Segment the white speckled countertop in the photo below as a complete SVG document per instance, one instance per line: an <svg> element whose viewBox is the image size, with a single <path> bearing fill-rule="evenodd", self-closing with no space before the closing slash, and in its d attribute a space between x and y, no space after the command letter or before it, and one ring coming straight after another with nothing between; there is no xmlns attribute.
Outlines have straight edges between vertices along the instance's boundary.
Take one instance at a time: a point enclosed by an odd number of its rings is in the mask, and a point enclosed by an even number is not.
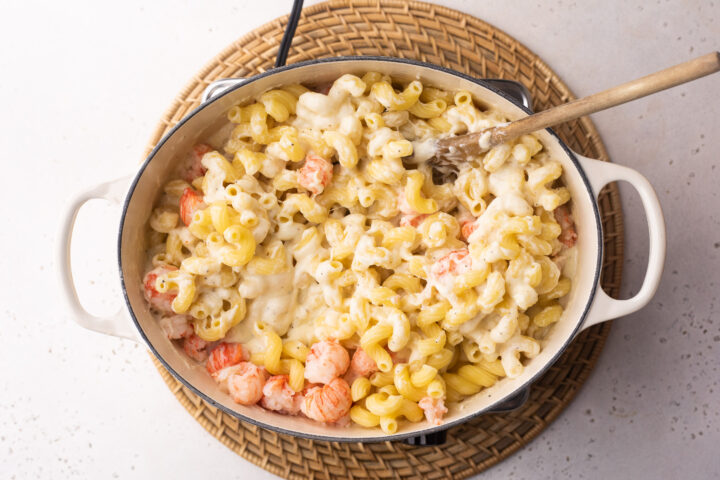
<svg viewBox="0 0 720 480"><path fill-rule="evenodd" d="M77 327L55 297L56 285L51 247L58 221L58 205L71 193L133 171L159 116L193 73L226 45L249 30L289 11L290 0L186 2L96 2L69 0L65 2L5 2L0 20L2 105L0 147L6 180L1 190L0 215L6 226L0 242L2 324L0 341L0 478L222 478L267 479L275 477L238 457L215 440L187 415L156 373L144 349L128 341L101 336ZM524 449L485 473L484 478L720 478L720 313L720 167L720 74L593 116L613 160L641 171L655 185L666 214L668 237L666 272L656 298L646 309L616 322L593 375L559 419ZM545 60L578 95L585 95L720 47L720 5L719 1L555 1L448 0L439 3L476 15L515 36ZM96 203L79 219L95 227L78 233L80 271L95 312L111 312L118 307L113 259L115 210ZM637 290L645 269L646 232L636 193L623 189L626 234L625 297Z"/></svg>

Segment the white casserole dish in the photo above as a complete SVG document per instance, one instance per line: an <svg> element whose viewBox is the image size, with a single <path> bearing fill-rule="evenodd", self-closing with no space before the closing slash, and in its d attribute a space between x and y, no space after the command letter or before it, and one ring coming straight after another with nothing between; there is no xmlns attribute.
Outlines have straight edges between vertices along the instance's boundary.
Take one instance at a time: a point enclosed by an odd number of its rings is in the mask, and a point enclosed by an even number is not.
<svg viewBox="0 0 720 480"><path fill-rule="evenodd" d="M548 339L543 342L541 353L529 362L521 376L514 379L505 379L456 405L451 405L443 425L433 428L425 422L406 425L398 434L386 435L375 429L366 429L356 425L345 428L323 425L304 418L283 416L255 406L247 407L235 403L221 391L202 366L189 363L180 349L167 340L143 298L142 283L145 261L143 241L146 224L152 208L179 155L225 122L225 113L231 106L248 100L273 87L294 83L315 83L333 80L345 73L361 74L368 71L378 71L403 81L419 79L425 84L452 90L470 90L478 103L500 110L513 121L529 113L525 108L486 83L441 67L403 59L372 57L341 57L302 63L276 69L251 78L219 94L191 113L162 139L140 168L126 193L125 182L105 184L81 194L70 203L59 238L58 263L63 287L70 307L78 322L84 327L104 333L135 339L145 343L174 376L207 401L242 420L277 431L303 437L335 441L385 441L425 435L451 427L477 415L492 411L528 388L559 356L577 334L592 325L637 311L650 301L659 283L665 258L665 226L660 204L649 182L637 172L626 167L590 159L573 152L549 129L537 133L551 156L563 163L563 178L572 195L573 214L578 234L577 270L565 312ZM77 210L91 198L104 198L121 203L124 196L124 204L118 237L118 260L120 277L127 308L111 318L95 318L84 310L77 298L70 268L69 248ZM626 300L613 300L599 288L603 251L603 235L596 197L604 185L615 180L626 180L638 191L646 213L649 229L648 267L642 287L634 297Z"/></svg>

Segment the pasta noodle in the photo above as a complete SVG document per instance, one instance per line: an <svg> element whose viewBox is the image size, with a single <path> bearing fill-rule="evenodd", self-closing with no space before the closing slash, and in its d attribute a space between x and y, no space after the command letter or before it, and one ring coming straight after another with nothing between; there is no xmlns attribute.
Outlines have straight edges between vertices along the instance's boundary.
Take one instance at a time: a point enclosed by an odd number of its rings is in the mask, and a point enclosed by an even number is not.
<svg viewBox="0 0 720 480"><path fill-rule="evenodd" d="M433 419L444 407L523 373L528 362L540 352L542 340L562 318L572 286L575 233L561 165L532 133L499 145L461 165L455 179L437 179L429 164L415 157L421 147L439 137L484 130L509 120L499 112L477 106L470 91L447 91L415 80L404 83L376 71L359 76L344 74L322 93L300 85L279 86L227 111L228 135L217 145L198 144L181 164L177 176L163 186L163 195L148 217L146 299L165 327L178 325L167 335L198 361L209 355L208 369L238 403L242 398L229 381L243 363L272 378L257 398L265 408L332 423L348 416L355 424L393 434L406 423Z"/></svg>

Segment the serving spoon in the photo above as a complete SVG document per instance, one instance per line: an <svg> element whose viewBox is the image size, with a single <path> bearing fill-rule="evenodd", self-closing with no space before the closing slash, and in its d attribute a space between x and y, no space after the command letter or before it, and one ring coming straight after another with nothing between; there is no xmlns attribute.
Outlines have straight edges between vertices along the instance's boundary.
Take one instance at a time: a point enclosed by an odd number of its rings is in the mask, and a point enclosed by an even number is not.
<svg viewBox="0 0 720 480"><path fill-rule="evenodd" d="M583 98L578 99L523 118L519 120L497 126L478 132L438 139L435 146L435 154L429 161L430 166L455 170L470 157L479 155L495 146L518 137L637 99L702 77L720 71L720 52L714 52Z"/></svg>

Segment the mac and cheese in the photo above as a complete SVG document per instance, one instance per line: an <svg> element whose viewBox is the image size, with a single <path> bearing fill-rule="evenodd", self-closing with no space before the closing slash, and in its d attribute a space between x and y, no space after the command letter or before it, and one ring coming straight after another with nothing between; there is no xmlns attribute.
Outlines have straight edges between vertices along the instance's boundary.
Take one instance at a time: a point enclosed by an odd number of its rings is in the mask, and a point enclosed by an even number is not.
<svg viewBox="0 0 720 480"><path fill-rule="evenodd" d="M149 265L144 284L146 297L169 338L180 341L191 359L208 362L208 370L235 401L331 423L349 419L362 426L394 433L404 421L438 423L453 404L502 380L521 376L525 364L539 353L542 340L555 322L562 321L564 302L572 283L562 266L572 254L576 236L567 203L571 197L561 181L563 166L549 155L538 138L530 134L494 148L460 166L456 179L436 179L427 161L430 144L438 137L480 131L506 121L502 113L477 108L469 91L448 92L414 81L403 85L373 71L362 76L342 75L325 95L297 84L264 92L255 103L233 106L227 114L229 125L224 143L193 147L178 177L165 185L164 194L149 218Z"/></svg>

